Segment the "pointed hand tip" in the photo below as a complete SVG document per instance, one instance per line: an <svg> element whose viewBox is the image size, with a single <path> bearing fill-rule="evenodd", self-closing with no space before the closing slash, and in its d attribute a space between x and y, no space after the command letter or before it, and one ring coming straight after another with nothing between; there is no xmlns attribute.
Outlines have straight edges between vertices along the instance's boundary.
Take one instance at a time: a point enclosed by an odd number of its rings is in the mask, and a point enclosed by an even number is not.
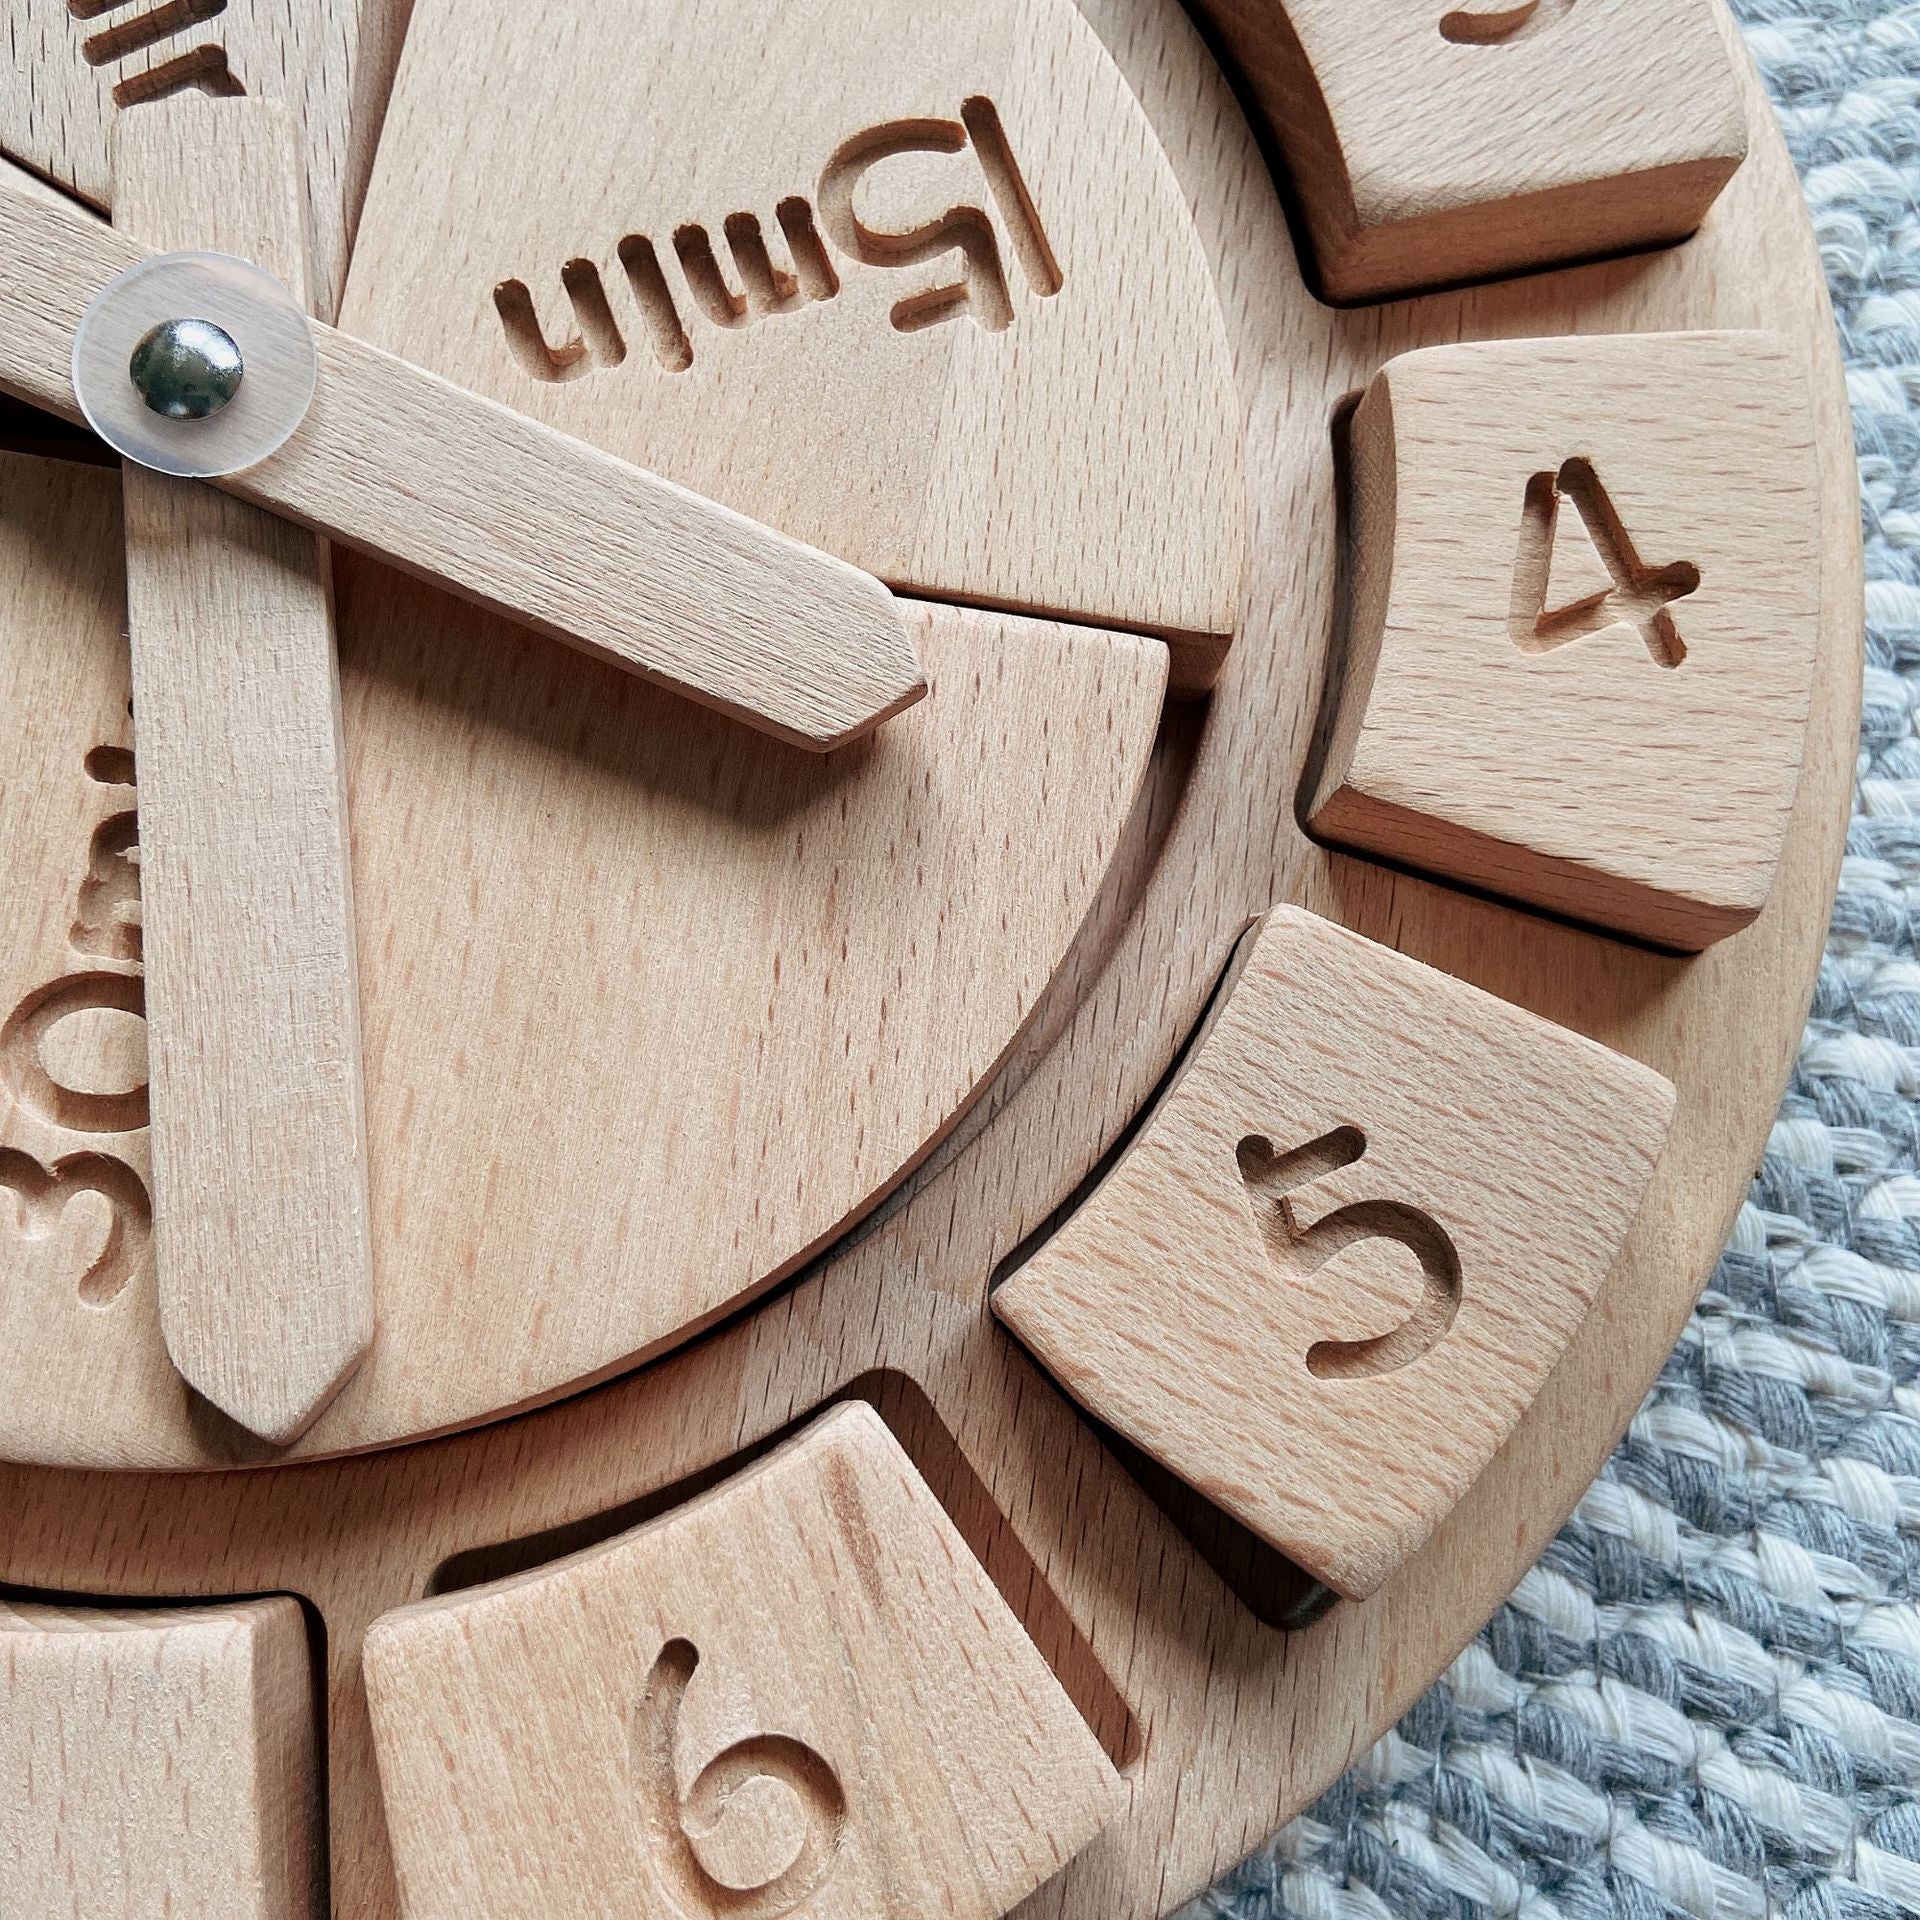
<svg viewBox="0 0 1920 1920"><path fill-rule="evenodd" d="M309 1430L359 1368L371 1346L371 1329L366 1337L349 1341L333 1356L295 1371L286 1367L206 1369L174 1355L175 1367L189 1388L217 1412L267 1446L278 1450L290 1447Z"/></svg>

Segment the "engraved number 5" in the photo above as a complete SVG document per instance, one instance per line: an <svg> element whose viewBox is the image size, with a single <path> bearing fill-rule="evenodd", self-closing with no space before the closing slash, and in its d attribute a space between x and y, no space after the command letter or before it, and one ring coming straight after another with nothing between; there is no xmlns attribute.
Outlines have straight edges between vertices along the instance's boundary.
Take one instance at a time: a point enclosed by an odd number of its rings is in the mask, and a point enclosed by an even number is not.
<svg viewBox="0 0 1920 1920"><path fill-rule="evenodd" d="M1421 1298L1404 1321L1382 1335L1356 1340L1320 1340L1305 1355L1308 1370L1320 1379L1381 1375L1412 1363L1431 1350L1450 1329L1459 1305L1461 1280L1458 1255L1446 1232L1426 1212L1398 1202L1370 1199L1333 1210L1309 1229L1298 1226L1292 1196L1305 1186L1361 1159L1367 1147L1361 1130L1348 1125L1283 1154L1263 1135L1247 1135L1237 1147L1239 1169L1272 1258L1284 1281L1297 1285L1360 1243L1383 1238L1404 1246L1420 1265L1423 1281Z"/></svg>

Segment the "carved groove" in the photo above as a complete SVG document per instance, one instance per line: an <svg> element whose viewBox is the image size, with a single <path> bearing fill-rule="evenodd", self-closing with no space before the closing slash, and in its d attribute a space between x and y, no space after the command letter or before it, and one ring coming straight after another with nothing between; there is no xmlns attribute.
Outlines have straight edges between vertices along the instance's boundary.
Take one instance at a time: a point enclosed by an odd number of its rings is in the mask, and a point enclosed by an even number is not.
<svg viewBox="0 0 1920 1920"><path fill-rule="evenodd" d="M95 68L115 65L225 13L229 0L166 0L144 12L127 12L139 0L68 0L69 15L79 23L120 11L126 16L82 39L82 57ZM246 90L231 70L224 47L209 42L116 82L112 89L113 100L124 109L192 88L220 96L238 96Z"/></svg>
<svg viewBox="0 0 1920 1920"><path fill-rule="evenodd" d="M757 215L750 212L736 212L728 215L722 227L743 284L747 309L755 315L782 313L799 304L800 289L797 273L775 260Z"/></svg>
<svg viewBox="0 0 1920 1920"><path fill-rule="evenodd" d="M840 290L840 281L817 227L812 207L806 199L797 195L790 195L780 201L776 209L776 216L794 262L800 285L809 300L818 302L833 298Z"/></svg>
<svg viewBox="0 0 1920 1920"><path fill-rule="evenodd" d="M1678 668L1688 653L1668 606L1698 590L1702 578L1698 567L1686 561L1651 567L1644 562L1592 463L1577 457L1566 461L1557 472L1541 472L1530 479L1524 496L1509 624L1515 646L1529 654L1545 653L1622 624L1636 628L1652 660L1663 668ZM1588 602L1561 611L1546 607L1555 527L1560 513L1577 512L1612 581L1611 590Z"/></svg>
<svg viewBox="0 0 1920 1920"><path fill-rule="evenodd" d="M1451 1328L1462 1295L1458 1253L1440 1224L1417 1208L1389 1200L1367 1200L1335 1209L1308 1229L1298 1225L1293 1196L1332 1173L1361 1160L1367 1148L1363 1132L1345 1125L1299 1147L1280 1153L1265 1135L1248 1135L1240 1141L1236 1154L1241 1176L1271 1257L1284 1282L1297 1285L1359 1243L1384 1238L1406 1247L1420 1266L1423 1282L1421 1297L1408 1317L1382 1335L1352 1341L1324 1340L1311 1345L1304 1358L1309 1372L1320 1378L1372 1377L1405 1367L1432 1350Z"/></svg>
<svg viewBox="0 0 1920 1920"><path fill-rule="evenodd" d="M675 231L673 246L692 296L710 323L727 328L745 325L749 316L746 295L731 284L705 226L687 223Z"/></svg>
<svg viewBox="0 0 1920 1920"><path fill-rule="evenodd" d="M576 331L557 346L547 343L527 285L519 280L504 281L494 290L494 300L513 353L524 369L538 379L558 384L593 370L592 351L587 340L579 295L580 277L573 272L581 263L576 260L563 269L562 282L573 301Z"/></svg>
<svg viewBox="0 0 1920 1920"><path fill-rule="evenodd" d="M589 352L600 365L614 366L624 360L626 349L624 340L613 317L597 266L592 261L577 258L568 262L562 272L562 284L572 304Z"/></svg>
<svg viewBox="0 0 1920 1920"><path fill-rule="evenodd" d="M891 159L914 153L958 155L968 146L967 128L959 121L921 120L894 123L858 134L837 151L822 174L819 191L822 219L838 248L871 267L903 268L959 255L961 278L927 287L896 302L890 317L897 331L914 331L966 312L990 331L1004 331L1012 322L1012 302L993 224L985 211L977 206L952 206L930 220L899 231L871 227L859 218L854 197L868 173Z"/></svg>
<svg viewBox="0 0 1920 1920"><path fill-rule="evenodd" d="M83 767L89 779L100 785L134 787L136 777L134 755L131 749L113 745L100 745L89 750L83 758Z"/></svg>
<svg viewBox="0 0 1920 1920"><path fill-rule="evenodd" d="M135 14L86 37L82 45L83 57L94 67L111 65L164 39L216 17L226 10L227 0L166 0L146 13Z"/></svg>
<svg viewBox="0 0 1920 1920"><path fill-rule="evenodd" d="M80 889L76 919L68 941L75 952L131 962L141 961L143 952L137 813L130 809L107 816L95 830L90 844L88 870Z"/></svg>
<svg viewBox="0 0 1920 1920"><path fill-rule="evenodd" d="M101 1250L79 1278L77 1290L83 1303L94 1308L110 1307L145 1261L151 1238L152 1219L150 1197L140 1177L121 1160L93 1150L64 1157L50 1169L17 1149L0 1148L0 1188L15 1195L20 1225L28 1241L47 1241L56 1233L67 1208L81 1193L97 1193L107 1202L110 1224Z"/></svg>
<svg viewBox="0 0 1920 1920"><path fill-rule="evenodd" d="M692 365L692 345L651 241L645 235L628 235L619 242L618 253L630 289L660 364L667 371L684 371Z"/></svg>
<svg viewBox="0 0 1920 1920"><path fill-rule="evenodd" d="M994 103L984 96L970 97L962 107L962 121L972 140L1029 283L1040 296L1050 298L1060 292L1065 280Z"/></svg>
<svg viewBox="0 0 1920 1920"><path fill-rule="evenodd" d="M246 89L230 69L224 49L208 43L172 61L117 83L113 89L114 101L123 109L163 98L194 88L216 97L239 97Z"/></svg>
<svg viewBox="0 0 1920 1920"><path fill-rule="evenodd" d="M681 1707L701 1657L691 1642L679 1637L666 1642L654 1662L633 1720L632 1751L642 1821L663 1893L683 1920L784 1920L811 1901L834 1871L846 1826L846 1795L834 1770L814 1749L786 1735L757 1734L733 1743L706 1763L683 1798L678 1791L675 1753ZM775 1809L799 1820L799 1836L784 1860L746 1869L709 1866L709 1859L725 1841L739 1842L741 1829L728 1833L729 1824L755 1820L765 1829ZM760 1834L745 1828L748 1845Z"/></svg>

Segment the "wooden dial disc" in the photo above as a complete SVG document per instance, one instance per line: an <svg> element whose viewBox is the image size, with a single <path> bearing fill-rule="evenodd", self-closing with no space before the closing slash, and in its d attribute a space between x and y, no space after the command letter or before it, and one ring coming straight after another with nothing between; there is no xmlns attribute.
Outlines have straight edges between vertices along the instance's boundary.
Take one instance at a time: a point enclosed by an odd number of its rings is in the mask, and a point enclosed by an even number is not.
<svg viewBox="0 0 1920 1920"><path fill-rule="evenodd" d="M836 1398L870 1400L1127 1784L1126 1808L1019 1909L1052 1920L1157 1920L1323 1788L1434 1677L1553 1533L1640 1400L1721 1246L1772 1118L1816 969L1848 801L1860 663L1859 546L1845 401L1817 255L1788 159L1753 77L1741 69L1753 151L1693 240L1671 250L1377 307L1335 311L1308 292L1264 157L1203 39L1171 0L1090 0L1083 10L1136 94L1174 167L1219 291L1244 413L1252 538L1237 639L1207 703L1169 708L1149 746L1134 642L1053 627L1022 648L999 616L949 642L1007 795L1039 779L1037 645L1079 657L1083 708L1117 718L1100 813L1057 816L1085 837L1074 875L989 1021L958 978L916 1020L969 1024L968 1062L892 1165L926 1156L882 1210L769 1298L632 1376L480 1431L333 1461L212 1474L0 1467L0 1581L41 1595L173 1600L297 1593L323 1626L334 1912L383 1920L401 1912L361 1659L368 1627L400 1606L596 1546L701 1494L717 1500ZM1089 1425L991 1314L995 1272L1061 1208L1144 1103L1200 1017L1249 921L1279 901L1300 905L1655 1067L1677 1090L1673 1129L1625 1246L1559 1368L1467 1498L1380 1591L1292 1632L1279 1623L1298 1582ZM1663 954L1323 848L1297 824L1341 621L1340 417L1394 353L1463 340L1757 327L1782 335L1808 375L1820 481L1819 640L1803 766L1772 899L1751 924L1695 957ZM659 1142L630 1123L583 1151L573 1075L611 1056L622 1100L658 1064L595 1014L608 966L635 936L628 896L583 846L618 789L606 740L641 733L632 705L552 682L569 720L487 685L518 642L428 661L419 644L434 605L358 565L342 573L342 624L370 823L384 822L395 897L365 949L370 1086L391 1048L432 1039L445 1096L486 1071L473 1028L545 1048L540 1112L495 1115L537 1163L549 1222L607 1203L608 1183ZM98 814L23 924L57 946L74 926L89 837L119 810L87 791L130 771L109 650L115 606L96 569L73 562L39 628L8 622L5 657L32 705L1 769L9 845L68 834L89 803ZM130 988L68 1061L138 1171ZM642 818L663 819L722 793L778 832L778 802L716 733L699 783L649 775ZM32 502L5 510L9 578L26 566L23 516L91 516L111 545L112 484L96 472L34 468ZM976 845L971 938L1001 942L1024 911L1017 857ZM92 1186L55 1223L98 1294L112 1285L111 1197ZM143 1391L107 1343L43 1392L43 1429L66 1391L102 1408ZM234 1459L236 1442L175 1408L153 1464ZM684 1703L719 1743L745 1725L736 1695L696 1696L696 1670ZM559 759L590 769L595 794L543 812L539 786ZM396 787L438 770L464 798L425 815ZM437 905L412 925L401 894L409 848ZM498 976L473 973L472 938L526 978L502 1004ZM476 903L503 884L521 893L512 922L485 924ZM396 1165L383 1209L389 1229L421 1202ZM429 1101L395 1118L426 1154L440 1115ZM103 655L88 675L49 661L77 635ZM863 1203L857 1193L789 1249L796 1260ZM479 851L473 809L500 810L510 830ZM89 903L113 942L112 866ZM55 1242L38 1240L26 1272L50 1286ZM50 1169L61 1157L47 1134L19 1149ZM484 1182L458 1232L486 1231ZM402 995L432 1036L398 1035ZM469 1279L457 1266L442 1282L443 1318ZM755 1166L774 1204L791 1170ZM956 1120L967 1090L999 1064L984 1097ZM636 823L627 858L644 871L650 846ZM996 673L1036 676L1021 693L996 691ZM1032 836L1032 808L998 830Z"/></svg>

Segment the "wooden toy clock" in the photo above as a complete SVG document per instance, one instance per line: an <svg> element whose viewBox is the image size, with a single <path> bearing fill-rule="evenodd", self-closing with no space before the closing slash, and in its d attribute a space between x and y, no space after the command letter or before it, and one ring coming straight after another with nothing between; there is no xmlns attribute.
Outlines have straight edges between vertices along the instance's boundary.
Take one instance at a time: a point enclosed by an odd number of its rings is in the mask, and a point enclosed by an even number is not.
<svg viewBox="0 0 1920 1920"><path fill-rule="evenodd" d="M1419 1694L1551 1536L1641 1398L1716 1256L1763 1144L1810 993L1848 810L1862 625L1854 475L1836 349L1812 236L1783 147L1719 0L891 0L414 0L13 0L0 105L0 1245L0 1915L492 1920L1159 1920L1296 1811Z"/></svg>

